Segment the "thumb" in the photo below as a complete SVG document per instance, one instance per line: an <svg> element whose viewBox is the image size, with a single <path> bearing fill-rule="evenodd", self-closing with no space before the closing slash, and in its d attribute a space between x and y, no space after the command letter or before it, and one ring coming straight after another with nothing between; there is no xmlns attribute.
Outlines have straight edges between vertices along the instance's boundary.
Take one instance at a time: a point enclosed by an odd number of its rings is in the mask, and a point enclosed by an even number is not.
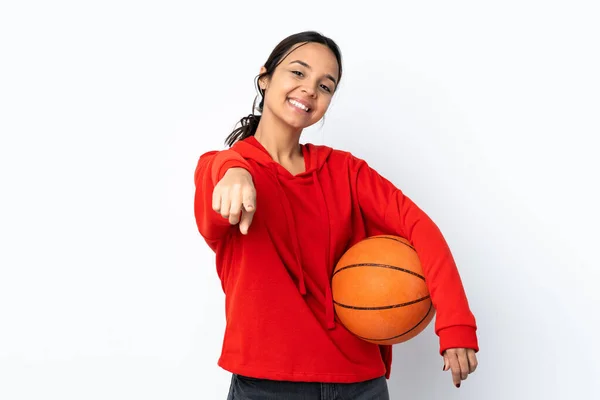
<svg viewBox="0 0 600 400"><path fill-rule="evenodd" d="M244 187L243 197L243 201L242 199L244 210L247 212L254 212L256 207L256 197L255 190L252 188L246 187L245 189Z"/></svg>
<svg viewBox="0 0 600 400"><path fill-rule="evenodd" d="M245 211L248 212L252 212L252 214L255 210L255 206L253 202L249 200L243 202L243 206Z"/></svg>

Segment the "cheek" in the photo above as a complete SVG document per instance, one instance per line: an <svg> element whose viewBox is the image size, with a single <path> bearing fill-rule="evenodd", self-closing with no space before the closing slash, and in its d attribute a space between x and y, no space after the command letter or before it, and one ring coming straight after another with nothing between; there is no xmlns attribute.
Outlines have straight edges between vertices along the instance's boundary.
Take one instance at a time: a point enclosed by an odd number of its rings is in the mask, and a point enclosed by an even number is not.
<svg viewBox="0 0 600 400"><path fill-rule="evenodd" d="M268 108L273 111L277 110L278 105L277 104L277 100L278 96L276 92L269 90L268 90L265 96L264 101L264 108Z"/></svg>
<svg viewBox="0 0 600 400"><path fill-rule="evenodd" d="M321 116L326 112L330 105L331 99L330 97L326 98L322 98L319 100L318 111L317 113Z"/></svg>
<svg viewBox="0 0 600 400"><path fill-rule="evenodd" d="M272 87L268 88L265 99L265 104L268 104L272 106L279 107L282 103L286 101L286 95L290 90L284 86L278 85L277 86L273 85Z"/></svg>

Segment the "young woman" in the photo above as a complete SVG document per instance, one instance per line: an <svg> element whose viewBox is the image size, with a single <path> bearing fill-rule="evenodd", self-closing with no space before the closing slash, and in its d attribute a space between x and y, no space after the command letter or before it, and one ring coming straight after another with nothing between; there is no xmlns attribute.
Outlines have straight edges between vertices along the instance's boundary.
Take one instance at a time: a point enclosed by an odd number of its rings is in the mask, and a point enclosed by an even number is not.
<svg viewBox="0 0 600 400"><path fill-rule="evenodd" d="M277 45L260 71L256 81L260 97L258 112L240 120L241 126L232 132L226 141L230 149L205 153L200 157L195 173L195 217L200 234L216 254L217 271L226 297L226 327L219 365L233 374L229 399L387 399L392 354L391 346L380 346L360 340L335 319L330 283L331 275L336 262L351 245L369 236L381 234L393 234L407 238L419 254L436 314L435 331L440 340L440 353L444 361L444 370L451 369L456 387L476 369L478 348L475 319L470 310L455 262L444 238L432 220L395 186L358 158L347 152L299 142L303 130L322 119L342 78L342 57L334 41L316 32L303 32L288 37Z"/></svg>

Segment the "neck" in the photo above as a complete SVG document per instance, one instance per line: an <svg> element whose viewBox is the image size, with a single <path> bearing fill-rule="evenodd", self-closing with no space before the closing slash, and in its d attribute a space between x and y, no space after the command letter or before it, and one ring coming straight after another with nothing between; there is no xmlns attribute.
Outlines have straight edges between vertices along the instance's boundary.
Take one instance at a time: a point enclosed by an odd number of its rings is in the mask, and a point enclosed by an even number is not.
<svg viewBox="0 0 600 400"><path fill-rule="evenodd" d="M257 128L255 135L256 140L269 152L274 161L280 163L287 160L292 160L303 155L299 143L300 137L302 130L295 129L284 123L273 118L271 113L267 113L262 115L261 119Z"/></svg>

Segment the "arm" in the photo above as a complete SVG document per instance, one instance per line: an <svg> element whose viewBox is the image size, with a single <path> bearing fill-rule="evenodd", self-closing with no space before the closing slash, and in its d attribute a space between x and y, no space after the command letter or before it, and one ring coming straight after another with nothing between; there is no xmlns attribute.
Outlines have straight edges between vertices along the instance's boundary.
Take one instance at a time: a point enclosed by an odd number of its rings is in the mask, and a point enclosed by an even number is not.
<svg viewBox="0 0 600 400"><path fill-rule="evenodd" d="M243 168L249 171L250 167L246 160L233 150L207 152L200 157L194 175L195 189L194 208L195 218L199 232L214 251L218 241L227 234L232 225L229 221L213 210L213 193L216 185L230 168Z"/></svg>
<svg viewBox="0 0 600 400"><path fill-rule="evenodd" d="M396 187L361 160L355 158L356 178L356 189L359 205L369 230L402 236L410 241L418 253L436 314L435 331L440 340L440 355L450 348L470 348L478 351L475 318L471 312L458 270L450 250L441 232L432 220L415 204Z"/></svg>

